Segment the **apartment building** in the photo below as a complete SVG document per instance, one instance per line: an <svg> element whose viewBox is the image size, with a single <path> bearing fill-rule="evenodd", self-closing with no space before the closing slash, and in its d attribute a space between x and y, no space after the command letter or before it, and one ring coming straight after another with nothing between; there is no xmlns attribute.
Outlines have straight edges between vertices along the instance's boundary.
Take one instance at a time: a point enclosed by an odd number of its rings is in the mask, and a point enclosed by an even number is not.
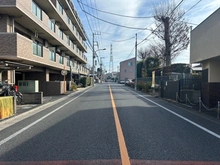
<svg viewBox="0 0 220 165"><path fill-rule="evenodd" d="M52 82L63 81L64 77L61 73L62 70L66 70L67 74L65 78L68 81L75 79L82 75L88 75L90 71L86 68L87 60L85 53L87 52L87 48L85 44L86 39L86 35L82 24L75 8L71 0L1 0L0 3L0 71L1 69L0 79L3 80L8 79L11 83L17 84L19 80L39 80L39 90L43 92L46 95L52 95L54 90L50 88L48 82Z"/></svg>
<svg viewBox="0 0 220 165"><path fill-rule="evenodd" d="M211 107L216 106L218 101L220 101L220 76L219 72L220 68L220 45L219 47L220 39L220 21L219 17L220 13L220 8L219 8L214 12L200 24L194 29L191 32L190 56L190 63L200 63L202 67L202 101L207 105Z"/></svg>

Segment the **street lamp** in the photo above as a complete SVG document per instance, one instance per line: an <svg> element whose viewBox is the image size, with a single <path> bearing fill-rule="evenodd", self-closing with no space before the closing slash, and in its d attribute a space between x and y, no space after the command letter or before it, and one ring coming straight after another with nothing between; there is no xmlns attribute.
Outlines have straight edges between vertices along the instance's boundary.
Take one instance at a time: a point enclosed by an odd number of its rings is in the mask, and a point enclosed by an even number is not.
<svg viewBox="0 0 220 165"><path fill-rule="evenodd" d="M106 50L106 48L102 48L104 49L99 49L95 51L93 49L93 60L92 58L93 64L92 68L93 80L93 87L94 85L94 64L95 54L97 57L96 52L102 50Z"/></svg>

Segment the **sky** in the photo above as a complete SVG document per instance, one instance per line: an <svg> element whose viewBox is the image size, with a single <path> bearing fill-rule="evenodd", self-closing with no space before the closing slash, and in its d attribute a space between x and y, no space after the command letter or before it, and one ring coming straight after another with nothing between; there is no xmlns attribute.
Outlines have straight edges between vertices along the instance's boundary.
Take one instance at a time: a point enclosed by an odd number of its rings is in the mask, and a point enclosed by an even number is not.
<svg viewBox="0 0 220 165"><path fill-rule="evenodd" d="M135 57L135 43L136 39L135 36L137 33L137 41L138 45L137 50L148 46L158 40L149 29L155 29L155 21L153 17L154 13L154 8L163 2L165 0L94 0L72 0L88 37L87 43L88 51L86 54L88 61L88 66L92 66L92 53L93 33L94 35L94 47L100 61L101 58L104 67L107 72L115 71L119 71L120 62ZM216 10L220 7L220 0L173 0L177 4L181 3L178 7L186 12L183 18L192 29L195 28ZM189 52L190 44L187 49L181 52L179 56L172 61L172 63L185 63L189 64L190 50ZM113 58L113 63L110 63L110 54ZM96 68L100 66L97 65Z"/></svg>

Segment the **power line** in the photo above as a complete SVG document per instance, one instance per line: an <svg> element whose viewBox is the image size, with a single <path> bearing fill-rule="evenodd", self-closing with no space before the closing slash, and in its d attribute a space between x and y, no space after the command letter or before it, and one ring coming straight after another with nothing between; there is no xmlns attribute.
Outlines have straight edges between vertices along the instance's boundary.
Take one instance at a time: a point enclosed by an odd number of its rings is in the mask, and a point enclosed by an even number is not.
<svg viewBox="0 0 220 165"><path fill-rule="evenodd" d="M145 16L147 17L133 16L123 15L114 13L101 10L100 10L96 8L90 7L92 6L87 5L82 2L79 3L81 3L85 6L87 6L87 7L100 12L113 15L122 17L131 18L143 19L148 18L152 18L155 16Z"/></svg>
<svg viewBox="0 0 220 165"><path fill-rule="evenodd" d="M181 17L191 10L193 8L199 4L202 0L199 0L199 1L186 11ZM194 23L189 23L192 24Z"/></svg>
<svg viewBox="0 0 220 165"><path fill-rule="evenodd" d="M100 22L101 21L97 20L98 29L97 29L100 33L101 34L101 33L100 30L101 32L100 28L101 30L100 26ZM103 47L102 44L103 43L102 40L102 35L99 35L99 37L98 35L101 45L101 47ZM94 1L95 6L94 4L95 8L97 8L96 1L97 0L94 0ZM97 11L95 12L97 17L98 17L98 12Z"/></svg>
<svg viewBox="0 0 220 165"><path fill-rule="evenodd" d="M134 46L133 48L127 57L127 60L133 52L135 48Z"/></svg>
<svg viewBox="0 0 220 165"><path fill-rule="evenodd" d="M124 42L132 39L136 37L132 37L124 40L110 40L113 42Z"/></svg>
<svg viewBox="0 0 220 165"><path fill-rule="evenodd" d="M162 22L159 24L158 25L148 36L139 43L136 45L139 45L145 41L158 29L162 24ZM172 14L181 4L184 0L181 0L177 6L172 10L170 14Z"/></svg>
<svg viewBox="0 0 220 165"><path fill-rule="evenodd" d="M93 34L93 32L91 26L89 22L89 20L86 13L85 14L86 18L90 29ZM82 7L80 3L79 4L79 0L77 0L78 3L81 9L82 9ZM84 8L84 7L83 6L83 8Z"/></svg>
<svg viewBox="0 0 220 165"><path fill-rule="evenodd" d="M82 11L91 16L99 20L113 25L125 28L139 30L150 30L151 32L151 29L145 28L131 27L118 24L107 21L103 19L97 17L86 11L82 8L81 9Z"/></svg>

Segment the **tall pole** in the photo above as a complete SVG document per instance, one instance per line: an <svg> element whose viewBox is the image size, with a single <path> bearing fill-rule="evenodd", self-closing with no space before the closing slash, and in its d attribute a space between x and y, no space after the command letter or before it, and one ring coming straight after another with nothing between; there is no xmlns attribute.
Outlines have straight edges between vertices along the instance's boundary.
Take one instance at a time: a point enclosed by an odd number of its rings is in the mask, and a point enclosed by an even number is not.
<svg viewBox="0 0 220 165"><path fill-rule="evenodd" d="M170 46L171 48L170 39L170 35L169 30L170 32L169 27L170 29L169 21L169 17L163 18L164 20L165 34L165 51L166 65L167 66L171 65L171 53Z"/></svg>
<svg viewBox="0 0 220 165"><path fill-rule="evenodd" d="M135 49L135 92L137 89L137 34L136 32L136 36Z"/></svg>
<svg viewBox="0 0 220 165"><path fill-rule="evenodd" d="M95 55L94 48L94 32L93 35L93 45L92 52L93 50L92 57L92 68L93 80L92 84L94 87L94 59Z"/></svg>

